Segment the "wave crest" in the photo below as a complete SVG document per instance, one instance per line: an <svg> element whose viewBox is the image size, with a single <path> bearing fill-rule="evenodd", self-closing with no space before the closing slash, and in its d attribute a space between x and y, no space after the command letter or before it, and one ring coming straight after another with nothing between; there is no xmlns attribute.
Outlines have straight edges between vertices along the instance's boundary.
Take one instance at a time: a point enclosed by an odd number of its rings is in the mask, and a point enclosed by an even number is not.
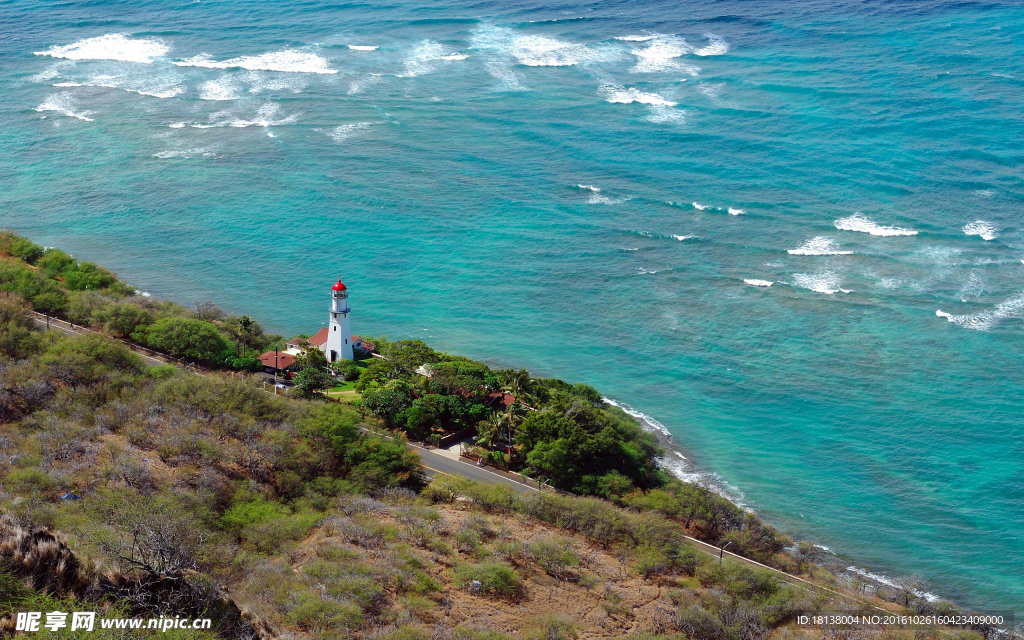
<svg viewBox="0 0 1024 640"><path fill-rule="evenodd" d="M833 238L825 236L818 236L807 241L798 248L787 250L790 255L818 256L827 255L849 255L853 253L852 251L840 251L837 244Z"/></svg>
<svg viewBox="0 0 1024 640"><path fill-rule="evenodd" d="M885 226L879 225L865 216L861 212L857 212L852 215L847 217L835 220L833 225L840 230L853 231L866 233L877 236L910 236L917 235L919 231L893 226Z"/></svg>
<svg viewBox="0 0 1024 640"><path fill-rule="evenodd" d="M243 56L220 61L213 60L207 53L173 62L175 66L218 69L241 68L253 71L271 71L297 73L336 74L337 70L329 68L329 62L317 54L290 49L266 53L254 56Z"/></svg>
<svg viewBox="0 0 1024 640"><path fill-rule="evenodd" d="M154 38L133 39L126 33L113 33L85 39L63 46L55 46L46 51L34 52L35 55L74 60L114 60L150 64L157 58L165 55L170 51L170 47L162 41Z"/></svg>

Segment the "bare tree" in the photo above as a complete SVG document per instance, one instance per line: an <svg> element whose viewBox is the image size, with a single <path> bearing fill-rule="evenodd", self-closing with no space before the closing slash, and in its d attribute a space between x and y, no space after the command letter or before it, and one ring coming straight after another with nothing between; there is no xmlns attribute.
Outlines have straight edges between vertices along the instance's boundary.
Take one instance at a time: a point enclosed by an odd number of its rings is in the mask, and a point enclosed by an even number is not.
<svg viewBox="0 0 1024 640"><path fill-rule="evenodd" d="M224 311L211 300L205 300L203 301L195 301L192 313L196 319L208 321L215 321L224 318Z"/></svg>

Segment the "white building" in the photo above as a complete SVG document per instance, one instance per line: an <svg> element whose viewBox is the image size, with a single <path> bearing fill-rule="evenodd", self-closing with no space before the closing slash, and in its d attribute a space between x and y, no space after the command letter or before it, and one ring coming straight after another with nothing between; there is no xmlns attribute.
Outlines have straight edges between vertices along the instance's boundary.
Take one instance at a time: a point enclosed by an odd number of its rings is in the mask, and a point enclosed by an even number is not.
<svg viewBox="0 0 1024 640"><path fill-rule="evenodd" d="M349 316L350 310L348 303L348 289L340 280L332 286L331 302L328 325L306 340L310 345L318 348L323 351L329 363L343 359L353 360L353 349L362 347L362 340L357 336L352 336L350 332ZM300 346L304 339L296 337L287 341L287 349L283 352L293 356L298 355L301 350Z"/></svg>

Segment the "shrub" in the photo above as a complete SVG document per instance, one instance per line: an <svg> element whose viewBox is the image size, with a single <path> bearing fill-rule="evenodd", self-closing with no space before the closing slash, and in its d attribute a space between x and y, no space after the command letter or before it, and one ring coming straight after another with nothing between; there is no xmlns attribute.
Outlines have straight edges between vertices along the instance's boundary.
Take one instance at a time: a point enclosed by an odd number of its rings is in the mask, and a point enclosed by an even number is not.
<svg viewBox="0 0 1024 640"><path fill-rule="evenodd" d="M14 359L22 359L38 351L40 347L40 335L35 329L34 322L27 314L28 310L26 302L22 297L12 293L0 292L0 353Z"/></svg>
<svg viewBox="0 0 1024 640"><path fill-rule="evenodd" d="M287 511L278 504L266 501L263 497L259 497L253 501L238 503L229 508L220 518L221 526L226 530L237 535L245 529L264 522L287 516Z"/></svg>
<svg viewBox="0 0 1024 640"><path fill-rule="evenodd" d="M153 314L149 311L132 303L113 303L96 310L93 314L93 321L100 325L106 332L116 337L123 338L129 337L141 328L153 323Z"/></svg>
<svg viewBox="0 0 1024 640"><path fill-rule="evenodd" d="M574 640L578 637L580 628L578 624L569 618L558 616L544 616L533 619L526 627L526 632L523 637L532 640Z"/></svg>
<svg viewBox="0 0 1024 640"><path fill-rule="evenodd" d="M580 560L574 548L572 541L568 540L540 540L530 545L530 550L534 560L547 574L559 580L568 580L575 577L573 570L580 564Z"/></svg>
<svg viewBox="0 0 1024 640"><path fill-rule="evenodd" d="M660 549L653 545L644 543L633 551L632 567L634 571L645 578L665 572L671 566L671 562L668 556Z"/></svg>
<svg viewBox="0 0 1024 640"><path fill-rule="evenodd" d="M25 238L16 237L10 243L6 245L5 250L11 255L22 259L29 264L33 264L44 254L44 249Z"/></svg>
<svg viewBox="0 0 1024 640"><path fill-rule="evenodd" d="M137 330L131 337L137 341L177 358L187 358L209 364L216 364L226 350L230 350L230 345L212 323L200 320L176 317L166 317L148 327Z"/></svg>
<svg viewBox="0 0 1024 640"><path fill-rule="evenodd" d="M456 586L473 589L477 589L482 593L499 597L513 597L519 594L522 587L518 573L505 563L482 563L480 564L463 564L458 566L455 571L455 578ZM478 588L475 583L479 583Z"/></svg>

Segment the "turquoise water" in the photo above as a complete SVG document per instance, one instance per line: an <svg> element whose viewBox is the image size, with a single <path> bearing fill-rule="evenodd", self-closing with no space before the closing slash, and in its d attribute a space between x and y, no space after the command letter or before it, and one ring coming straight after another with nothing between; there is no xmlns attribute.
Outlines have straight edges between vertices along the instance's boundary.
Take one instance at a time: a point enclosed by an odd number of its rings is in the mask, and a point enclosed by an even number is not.
<svg viewBox="0 0 1024 640"><path fill-rule="evenodd" d="M788 532L813 538L867 571L924 576L931 592L990 610L1024 610L1024 372L1024 251L1022 161L1024 157L1024 12L1010 4L907 2L635 2L530 5L472 4L245 2L18 2L0 3L0 219L3 225L107 265L148 293L185 302L212 297L233 312L251 312L278 333L312 332L326 320L328 287L339 272L351 289L354 332L423 338L439 348L592 384L664 424L703 472Z"/></svg>

